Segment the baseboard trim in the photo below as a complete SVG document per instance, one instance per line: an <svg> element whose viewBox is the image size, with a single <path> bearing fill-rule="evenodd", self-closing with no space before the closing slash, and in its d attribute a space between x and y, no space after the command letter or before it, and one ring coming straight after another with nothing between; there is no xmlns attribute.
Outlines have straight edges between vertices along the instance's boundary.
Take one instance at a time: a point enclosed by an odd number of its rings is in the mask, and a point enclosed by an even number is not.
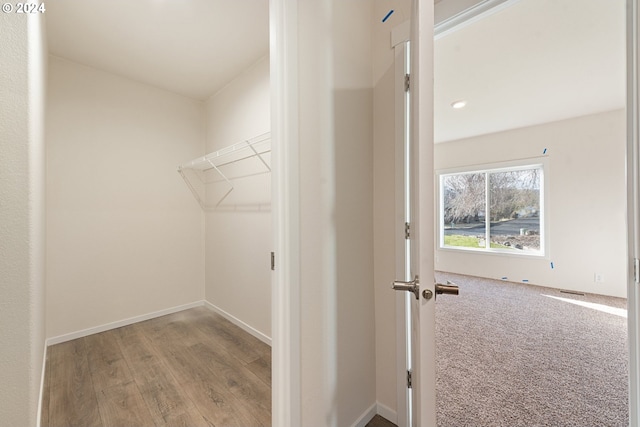
<svg viewBox="0 0 640 427"><path fill-rule="evenodd" d="M139 322L147 320L189 309L205 305L205 301L203 300L198 301L153 312L98 326L50 338L46 340L46 346L49 346L73 340L79 338L129 325Z"/></svg>
<svg viewBox="0 0 640 427"><path fill-rule="evenodd" d="M263 342L271 346L272 342L271 338L239 319L215 305L210 302L205 300L204 302L204 306L226 318L228 320Z"/></svg>
<svg viewBox="0 0 640 427"><path fill-rule="evenodd" d="M46 362L48 347L45 340L43 352L42 368L41 375L40 387L38 401L37 415L36 423L36 427L41 427L42 409L43 399Z"/></svg>
<svg viewBox="0 0 640 427"><path fill-rule="evenodd" d="M377 402L376 405L376 410L377 414L392 422L397 425L397 412L393 410L385 405L380 403L381 402Z"/></svg>
<svg viewBox="0 0 640 427"><path fill-rule="evenodd" d="M272 344L271 338L239 319L215 305L205 300L198 301L157 311L94 327L54 337L48 338L45 343L45 347L73 340L79 338L129 325L151 319L196 307L203 306L221 315L250 334L269 345Z"/></svg>
<svg viewBox="0 0 640 427"><path fill-rule="evenodd" d="M397 425L397 412L382 404L380 402L376 402L367 410L363 413L351 427L364 427L376 416L374 415L379 415L392 422Z"/></svg>
<svg viewBox="0 0 640 427"><path fill-rule="evenodd" d="M351 427L364 427L373 419L376 414L377 404L374 404L364 412Z"/></svg>

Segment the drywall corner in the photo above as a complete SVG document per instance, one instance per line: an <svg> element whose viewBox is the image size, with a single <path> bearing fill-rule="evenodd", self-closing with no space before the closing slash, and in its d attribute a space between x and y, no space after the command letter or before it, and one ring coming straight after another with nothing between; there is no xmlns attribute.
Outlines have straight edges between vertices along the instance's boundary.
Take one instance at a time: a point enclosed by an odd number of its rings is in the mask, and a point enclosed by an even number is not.
<svg viewBox="0 0 640 427"><path fill-rule="evenodd" d="M0 340L3 344L0 349L0 419L4 425L37 425L37 420L44 339L44 143L43 137L45 84L45 50L41 17L5 13L0 16L0 37L3 41L0 49L3 65L0 71L0 116L4 118L0 123L0 193L0 302Z"/></svg>

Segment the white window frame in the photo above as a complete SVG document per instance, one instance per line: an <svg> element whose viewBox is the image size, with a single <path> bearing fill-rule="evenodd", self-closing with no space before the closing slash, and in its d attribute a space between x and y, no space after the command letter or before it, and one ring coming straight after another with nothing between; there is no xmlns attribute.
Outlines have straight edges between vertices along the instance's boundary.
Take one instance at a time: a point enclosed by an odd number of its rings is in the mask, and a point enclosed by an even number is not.
<svg viewBox="0 0 640 427"><path fill-rule="evenodd" d="M453 251L458 251L505 256L544 258L549 259L548 235L549 231L547 217L548 219L547 187L549 179L548 172L548 157L525 159L516 161L452 168L437 171L437 181L438 221L437 225L438 235L438 250ZM444 222L444 198L443 183L445 177L460 174L474 174L482 173L486 174L485 185L485 217L490 217L489 209L490 201L488 174L495 173L521 170L536 169L541 169L540 190L540 251L516 251L511 249L491 248L487 238L487 248L476 248L457 246L446 246L444 242L445 231ZM485 232L488 237L491 231L490 222L485 219Z"/></svg>

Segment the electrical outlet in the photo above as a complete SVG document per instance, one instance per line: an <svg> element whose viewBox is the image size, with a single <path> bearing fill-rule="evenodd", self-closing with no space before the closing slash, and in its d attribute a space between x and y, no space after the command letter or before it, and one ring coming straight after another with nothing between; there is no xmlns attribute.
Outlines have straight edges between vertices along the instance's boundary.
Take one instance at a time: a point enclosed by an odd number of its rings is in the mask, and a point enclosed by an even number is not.
<svg viewBox="0 0 640 427"><path fill-rule="evenodd" d="M601 273L594 273L594 282L597 283L604 283L604 275Z"/></svg>

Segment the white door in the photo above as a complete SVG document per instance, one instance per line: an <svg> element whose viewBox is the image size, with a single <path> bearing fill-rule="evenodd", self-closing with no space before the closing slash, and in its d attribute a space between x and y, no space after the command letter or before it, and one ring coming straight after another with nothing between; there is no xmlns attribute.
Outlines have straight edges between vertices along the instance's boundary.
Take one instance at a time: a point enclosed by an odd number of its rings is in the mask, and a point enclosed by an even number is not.
<svg viewBox="0 0 640 427"><path fill-rule="evenodd" d="M396 48L396 61L407 66L409 77L408 90L404 90L401 74L400 79L397 126L402 142L398 165L402 172L399 180L402 184L396 201L400 214L399 239L404 242L398 245L399 258L395 289L401 291L398 297L399 327L398 349L397 353L401 368L398 373L398 426L432 427L436 426L435 377L435 308L434 259L434 186L433 139L433 2L421 2L414 0L412 4L409 57L408 61L403 61L403 52L407 45L401 45ZM408 328L405 335L403 328Z"/></svg>

